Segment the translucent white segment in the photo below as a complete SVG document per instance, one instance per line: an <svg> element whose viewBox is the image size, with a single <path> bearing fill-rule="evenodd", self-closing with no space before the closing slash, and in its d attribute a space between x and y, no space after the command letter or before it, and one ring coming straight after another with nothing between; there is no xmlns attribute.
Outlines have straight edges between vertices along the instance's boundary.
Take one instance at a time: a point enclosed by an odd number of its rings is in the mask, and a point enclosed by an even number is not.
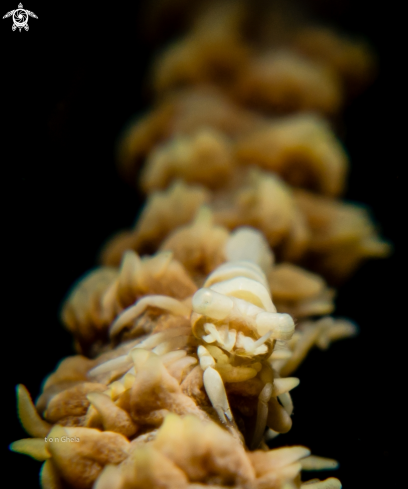
<svg viewBox="0 0 408 489"><path fill-rule="evenodd" d="M203 370L205 370L210 367L215 365L215 361L214 359L209 352L204 346L200 345L198 348L197 352L198 358L199 356L200 365Z"/></svg>
<svg viewBox="0 0 408 489"><path fill-rule="evenodd" d="M228 355L224 353L223 349L213 345L209 345L208 344L207 349L211 356L216 360L217 364L228 364L230 363Z"/></svg>
<svg viewBox="0 0 408 489"><path fill-rule="evenodd" d="M151 355L151 352L147 350L143 349L138 349L134 348L130 353L130 355L134 363L134 365L137 372L144 364Z"/></svg>
<svg viewBox="0 0 408 489"><path fill-rule="evenodd" d="M273 313L268 313L260 313L256 318L256 326L259 334L262 336L268 332L268 331L272 331L272 337L276 339L282 340L286 340L290 339L294 331L295 326L293 320L291 316L287 314Z"/></svg>
<svg viewBox="0 0 408 489"><path fill-rule="evenodd" d="M300 382L298 378L292 377L288 377L286 378L275 378L274 381L274 396L280 396L285 393L288 392L299 385Z"/></svg>
<svg viewBox="0 0 408 489"><path fill-rule="evenodd" d="M224 343L228 338L229 327L228 324L224 324L219 327L218 330L223 340Z"/></svg>
<svg viewBox="0 0 408 489"><path fill-rule="evenodd" d="M179 336L171 338L167 340L155 347L152 351L153 352L158 355L163 355L177 349L182 348L187 344L189 336L184 334L183 336Z"/></svg>
<svg viewBox="0 0 408 489"><path fill-rule="evenodd" d="M115 369L125 367L132 364L132 360L130 356L126 354L107 361L95 367L89 371L87 375L92 378L110 371Z"/></svg>
<svg viewBox="0 0 408 489"><path fill-rule="evenodd" d="M232 299L222 294L208 288L200 288L194 295L192 301L193 311L202 315L210 317L217 320L221 320L227 317L234 305Z"/></svg>
<svg viewBox="0 0 408 489"><path fill-rule="evenodd" d="M140 299L133 305L124 310L111 325L109 333L111 337L115 335L126 325L132 322L150 306L160 308L168 311L175 315L188 316L191 312L188 306L174 298L162 295L149 295Z"/></svg>
<svg viewBox="0 0 408 489"><path fill-rule="evenodd" d="M331 478L321 481L314 481L310 483L306 482L301 484L301 489L341 489L342 485L340 481L336 478Z"/></svg>
<svg viewBox="0 0 408 489"><path fill-rule="evenodd" d="M224 349L228 351L231 351L233 348L236 342L237 335L237 331L233 329L227 331L227 337L225 341L224 342Z"/></svg>
<svg viewBox="0 0 408 489"><path fill-rule="evenodd" d="M294 463L305 457L310 455L311 453L309 449L305 447L301 446L292 446L290 447L285 447L272 450L268 452L269 465L272 470L280 469L284 467Z"/></svg>
<svg viewBox="0 0 408 489"><path fill-rule="evenodd" d="M243 315L247 319L255 319L258 314L265 312L264 309L245 300L233 297L234 307L231 313L231 319L236 318L242 318Z"/></svg>
<svg viewBox="0 0 408 489"><path fill-rule="evenodd" d="M276 308L272 302L269 292L264 285L254 280L244 277L237 277L232 279L221 282L211 285L210 289L219 293L239 298L261 307L268 312L276 312Z"/></svg>
<svg viewBox="0 0 408 489"><path fill-rule="evenodd" d="M301 460L302 470L333 470L338 468L339 464L336 460L328 458L317 456L311 455Z"/></svg>
<svg viewBox="0 0 408 489"><path fill-rule="evenodd" d="M191 331L191 327L180 327L168 329L150 336L138 344L134 346L133 350L136 349L151 349L157 346L168 339L178 336L185 335Z"/></svg>
<svg viewBox="0 0 408 489"><path fill-rule="evenodd" d="M124 252L121 263L119 273L119 282L122 287L127 287L131 288L141 268L142 263L141 259L137 253L132 250L128 250Z"/></svg>
<svg viewBox="0 0 408 489"><path fill-rule="evenodd" d="M251 351L253 350L254 340L251 338L246 336L241 332L239 332L237 337L236 346L237 348L241 348L247 351Z"/></svg>
<svg viewBox="0 0 408 489"><path fill-rule="evenodd" d="M212 335L215 339L215 340L221 344L225 343L224 342L223 338L222 338L220 333L217 329L215 325L211 323L205 323L204 325L204 329L207 333Z"/></svg>
<svg viewBox="0 0 408 489"><path fill-rule="evenodd" d="M272 333L272 331L270 331L268 332L256 341L254 343L254 349L256 349L262 345L271 337Z"/></svg>
<svg viewBox="0 0 408 489"><path fill-rule="evenodd" d="M254 449L258 447L262 440L266 425L268 413L268 404L267 404L271 397L273 389L272 383L266 383L258 397L257 417L256 422L252 443L252 448Z"/></svg>
<svg viewBox="0 0 408 489"><path fill-rule="evenodd" d="M242 348L249 353L251 353L255 355L262 354L267 352L267 346L263 344L259 345L260 346L255 347L255 343L257 343L251 338L246 336L241 332L239 332L237 340L236 345L238 348Z"/></svg>
<svg viewBox="0 0 408 489"><path fill-rule="evenodd" d="M187 356L171 364L168 368L169 373L174 377L180 382L183 371L189 367L193 365L197 364L197 359L190 356Z"/></svg>
<svg viewBox="0 0 408 489"><path fill-rule="evenodd" d="M273 390L273 386L272 383L266 383L264 387L259 395L259 400L261 400L263 402L268 402L270 399L272 395Z"/></svg>
<svg viewBox="0 0 408 489"><path fill-rule="evenodd" d="M228 261L247 260L256 263L264 270L268 272L274 261L274 256L264 235L258 230L247 226L243 226L232 232L224 248L225 255Z"/></svg>
<svg viewBox="0 0 408 489"><path fill-rule="evenodd" d="M216 339L210 334L206 335L201 338L207 343L212 343L216 342Z"/></svg>
<svg viewBox="0 0 408 489"><path fill-rule="evenodd" d="M290 415L292 414L293 410L293 402L291 396L289 392L284 392L284 393L278 396L279 400L287 413Z"/></svg>
<svg viewBox="0 0 408 489"><path fill-rule="evenodd" d="M292 355L292 353L290 350L286 349L275 349L272 353L270 359L271 360L285 360L289 359Z"/></svg>
<svg viewBox="0 0 408 489"><path fill-rule="evenodd" d="M280 433L275 431L270 428L269 427L264 436L265 441L267 442L277 437Z"/></svg>
<svg viewBox="0 0 408 489"><path fill-rule="evenodd" d="M173 370L180 369L180 370L185 368L188 366L194 365L198 362L196 358L189 356L187 356L173 363L170 367Z"/></svg>
<svg viewBox="0 0 408 489"><path fill-rule="evenodd" d="M161 251L156 253L156 254L149 258L150 269L153 277L158 278L164 274L170 263L173 258L173 251Z"/></svg>
<svg viewBox="0 0 408 489"><path fill-rule="evenodd" d="M176 351L172 351L165 354L160 357L162 358L160 358L162 362L166 367L179 360L187 355L186 351L182 350L178 350Z"/></svg>
<svg viewBox="0 0 408 489"><path fill-rule="evenodd" d="M260 282L269 292L269 285L265 275L257 265L248 261L236 261L232 262L228 262L218 267L215 271L210 274L204 284L204 287L209 287L214 284L223 281L238 277L245 277Z"/></svg>
<svg viewBox="0 0 408 489"><path fill-rule="evenodd" d="M207 394L213 406L221 420L225 423L233 422L233 418L226 393L223 381L219 373L210 367L205 370L203 376L204 386Z"/></svg>

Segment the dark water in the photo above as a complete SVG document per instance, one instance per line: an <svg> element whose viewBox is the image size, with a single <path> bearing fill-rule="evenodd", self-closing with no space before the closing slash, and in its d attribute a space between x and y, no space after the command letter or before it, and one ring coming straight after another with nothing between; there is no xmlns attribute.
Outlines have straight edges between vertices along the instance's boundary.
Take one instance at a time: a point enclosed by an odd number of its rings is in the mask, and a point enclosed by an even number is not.
<svg viewBox="0 0 408 489"><path fill-rule="evenodd" d="M137 29L140 1L129 8L115 3L105 7L95 4L88 7L27 5L39 18L30 20L30 32L12 32L5 19L1 25L2 77L6 84L0 95L11 112L3 116L2 146L2 249L4 276L3 369L5 382L2 401L7 432L2 444L16 487L35 487L40 464L6 450L10 442L26 436L20 427L15 411L14 386L23 382L35 397L39 392L42 379L53 370L60 359L73 353L71 337L62 327L58 318L60 304L73 282L96 263L95 258L101 245L112 233L133 223L142 199L118 178L114 165L114 148L119 132L128 119L149 106L148 92L143 82L154 48L145 42ZM398 354L406 317L403 293L406 289L406 265L402 230L406 223L402 168L406 160L399 117L404 113L404 93L399 78L401 48L396 39L396 10L391 8L385 12L372 4L368 7L362 2L351 2L337 12L339 25L368 37L380 55L380 74L376 81L346 112L344 140L352 162L347 198L368 204L385 237L395 244L395 253L392 259L365 264L339 293L337 314L351 318L359 324L361 333L358 338L337 343L327 352L314 351L296 374L302 381L293 394L295 406L293 431L276 439L276 445L301 444L310 447L315 454L339 459L342 468L333 475L341 479L344 487L354 488L388 486L395 440L403 415L400 406Z"/></svg>

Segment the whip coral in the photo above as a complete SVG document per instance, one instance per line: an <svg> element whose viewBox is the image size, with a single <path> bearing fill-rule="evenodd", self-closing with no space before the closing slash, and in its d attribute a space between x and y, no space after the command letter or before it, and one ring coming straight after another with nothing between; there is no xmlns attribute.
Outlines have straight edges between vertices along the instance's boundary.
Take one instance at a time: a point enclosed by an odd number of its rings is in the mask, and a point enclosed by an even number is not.
<svg viewBox="0 0 408 489"><path fill-rule="evenodd" d="M314 25L293 25L280 42L246 32L246 19L255 24L245 3L214 5L198 16L189 32L157 57L151 76L153 89L161 97L154 109L129 125L118 145L118 169L124 177L148 196L134 227L114 235L103 247L99 266L83 275L66 295L60 318L74 339L76 354L63 359L43 384L41 393L34 403L24 385L17 386L18 417L29 437L11 443L10 449L43 462L40 477L42 489L231 488L266 489L340 489L341 482L335 477L305 481L302 472L337 468L336 460L315 455L303 445L270 448L271 440L282 440L296 422L291 392L303 379L292 376L314 346L325 351L333 342L356 335L357 327L352 321L334 317L335 284L347 278L366 258L387 256L391 246L380 238L368 212L361 206L340 200L345 190L349 159L330 117L337 116L351 94L365 85L372 77L374 58L366 46Z"/></svg>

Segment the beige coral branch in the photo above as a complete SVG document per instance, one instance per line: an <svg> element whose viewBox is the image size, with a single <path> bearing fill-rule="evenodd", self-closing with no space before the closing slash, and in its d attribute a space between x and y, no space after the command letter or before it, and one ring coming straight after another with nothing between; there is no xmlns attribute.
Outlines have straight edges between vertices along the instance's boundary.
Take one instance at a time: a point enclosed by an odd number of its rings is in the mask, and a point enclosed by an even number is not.
<svg viewBox="0 0 408 489"><path fill-rule="evenodd" d="M376 60L367 44L305 20L282 1L260 13L248 7L250 2L225 0L206 4L185 36L169 44L156 59L149 83L160 97L151 111L129 124L120 141L117 157L120 173L148 196L134 227L119 233L106 243L100 257L102 265L88 272L74 284L63 305L60 318L73 337L77 354L64 359L46 379L35 406L25 386L17 386L17 409L21 424L30 437L13 442L9 449L43 462L39 478L43 489L225 489L341 489L337 478L302 480L301 471L336 469L337 461L313 455L303 445L269 449L267 443L292 428L294 404L290 393L302 380L291 376L314 346L326 351L332 342L355 335L358 327L349 320L332 317L336 291L331 286L348 277L364 259L387 257L391 245L381 239L367 210L360 205L342 202L350 161L335 128L344 104L374 77Z"/></svg>

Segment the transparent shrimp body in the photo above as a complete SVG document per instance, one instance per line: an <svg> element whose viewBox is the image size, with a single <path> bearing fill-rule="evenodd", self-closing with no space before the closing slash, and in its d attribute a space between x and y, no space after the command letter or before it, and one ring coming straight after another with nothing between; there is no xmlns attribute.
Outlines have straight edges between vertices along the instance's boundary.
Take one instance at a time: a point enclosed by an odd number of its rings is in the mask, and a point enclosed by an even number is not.
<svg viewBox="0 0 408 489"><path fill-rule="evenodd" d="M260 265L265 264L269 268L273 261L271 257L265 257L265 253L272 253L264 245L258 231L245 228L237 231L231 238L226 248L233 257L239 255L239 260L228 261L216 269L207 279L202 288L193 295L191 319L193 334L201 343L197 351L201 366L204 371L204 386L209 397L221 420L226 423L233 421L224 385L227 382L242 382L258 376L265 386L259 396L258 417L255 437L258 441L263 434L268 408L268 403L273 391L274 373L268 360L271 355L277 340L281 343L291 338L295 325L290 315L277 313L273 303L265 274ZM253 246L246 246L250 251L248 258L242 250L242 241ZM256 261L249 260L250 256L256 256ZM262 244L261 250L255 243Z"/></svg>
<svg viewBox="0 0 408 489"><path fill-rule="evenodd" d="M279 411L282 422L274 423L277 433L290 430L292 406L289 391L299 383L297 378L280 379L272 367L271 361L276 353L282 352L282 346L294 333L294 320L287 314L278 314L271 298L267 277L273 263L273 255L264 237L259 231L249 228L240 228L228 238L224 251L227 261L210 274L201 288L190 299L182 301L162 295L147 295L120 313L110 327L110 334L113 339L129 324L135 320L149 307L158 308L185 319L190 318L191 327L171 328L148 337L133 348L150 350L159 355L178 355L187 345L191 332L198 341L197 356L203 372L203 381L206 392L221 421L228 427L235 426L226 391L225 384L244 382L253 379L259 387L256 424L252 442L254 448L262 441L266 424L270 425L271 413ZM129 354L113 360L116 368L132 367L122 380L134 372ZM103 375L105 366L95 368L94 375ZM180 359L193 365L195 358ZM275 346L279 346L279 351L274 350Z"/></svg>
<svg viewBox="0 0 408 489"><path fill-rule="evenodd" d="M270 356L275 340L287 340L291 338L294 330L293 319L287 314L278 314L272 301L265 277L261 269L254 263L242 261L225 263L209 276L203 287L196 292L192 300L193 313L191 318L194 335L208 344L212 344L226 351L242 357L253 358ZM225 280L220 280L225 276L229 277Z"/></svg>

